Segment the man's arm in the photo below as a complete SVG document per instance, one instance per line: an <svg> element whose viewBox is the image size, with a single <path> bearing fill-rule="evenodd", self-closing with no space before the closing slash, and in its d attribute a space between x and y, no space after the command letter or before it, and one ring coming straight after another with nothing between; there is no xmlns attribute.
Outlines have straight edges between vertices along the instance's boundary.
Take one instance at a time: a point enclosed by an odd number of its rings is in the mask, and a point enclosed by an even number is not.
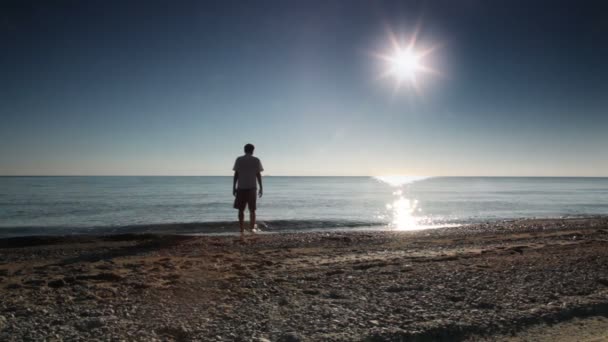
<svg viewBox="0 0 608 342"><path fill-rule="evenodd" d="M263 188L262 181L262 177L260 172L259 171L256 175L257 180L259 184L259 197L261 198L263 194Z"/></svg>
<svg viewBox="0 0 608 342"><path fill-rule="evenodd" d="M233 181L233 195L236 196L237 190L238 173L237 171L234 172Z"/></svg>

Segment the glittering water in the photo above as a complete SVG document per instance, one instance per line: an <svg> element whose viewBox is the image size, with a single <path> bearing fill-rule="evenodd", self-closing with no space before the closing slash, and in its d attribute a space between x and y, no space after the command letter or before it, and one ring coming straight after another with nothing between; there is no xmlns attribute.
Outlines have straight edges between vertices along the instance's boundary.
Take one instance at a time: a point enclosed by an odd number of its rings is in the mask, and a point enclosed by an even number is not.
<svg viewBox="0 0 608 342"><path fill-rule="evenodd" d="M259 202L258 218L264 231L349 228L370 226L404 230L444 226L488 220L530 217L552 217L598 215L608 215L608 178L468 178L448 177L434 178L389 176L384 177L265 177L265 195ZM0 235L16 235L115 230L158 229L193 232L220 232L233 230L236 213L232 208L231 177L0 177Z"/></svg>

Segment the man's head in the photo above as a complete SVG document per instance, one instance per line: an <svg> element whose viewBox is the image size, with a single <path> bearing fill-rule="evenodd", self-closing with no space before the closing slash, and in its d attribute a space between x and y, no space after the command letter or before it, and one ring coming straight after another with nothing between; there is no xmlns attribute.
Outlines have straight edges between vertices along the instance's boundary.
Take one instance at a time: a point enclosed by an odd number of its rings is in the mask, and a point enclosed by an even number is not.
<svg viewBox="0 0 608 342"><path fill-rule="evenodd" d="M254 148L255 148L254 145L250 144L246 144L244 147L244 152L247 154L253 154Z"/></svg>

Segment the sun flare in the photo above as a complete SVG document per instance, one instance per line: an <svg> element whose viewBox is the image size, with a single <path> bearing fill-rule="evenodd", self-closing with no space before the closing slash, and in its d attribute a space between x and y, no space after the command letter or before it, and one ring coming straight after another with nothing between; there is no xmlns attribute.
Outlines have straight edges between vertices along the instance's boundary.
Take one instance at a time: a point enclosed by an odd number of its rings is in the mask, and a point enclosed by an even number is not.
<svg viewBox="0 0 608 342"><path fill-rule="evenodd" d="M438 72L429 65L429 58L436 48L436 46L424 49L420 48L417 43L418 30L416 30L407 43L401 42L392 31L389 35L391 46L387 53L373 54L384 62L384 70L379 77L383 78L390 77L395 81L395 91L399 89L404 82L408 82L415 90L419 91L419 78L421 74L428 73L438 74Z"/></svg>

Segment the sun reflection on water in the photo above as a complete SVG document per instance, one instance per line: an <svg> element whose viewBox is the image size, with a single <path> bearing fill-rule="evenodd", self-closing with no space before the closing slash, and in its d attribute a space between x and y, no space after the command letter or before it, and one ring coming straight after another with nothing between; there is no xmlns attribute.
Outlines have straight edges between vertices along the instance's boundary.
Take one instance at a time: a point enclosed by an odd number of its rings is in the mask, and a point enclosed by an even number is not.
<svg viewBox="0 0 608 342"><path fill-rule="evenodd" d="M417 209L418 200L411 201L407 199L400 195L392 204L387 204L386 206L388 210L392 211L392 225L399 230L418 229L418 219L414 215Z"/></svg>
<svg viewBox="0 0 608 342"><path fill-rule="evenodd" d="M425 228L428 220L424 217L416 215L416 213L422 211L418 206L418 200L414 199L409 199L405 197L403 187L408 184L428 178L424 176L408 176L393 175L389 176L379 176L374 178L398 189L392 193L395 198L391 203L386 204L386 209L389 211L392 218L390 225L397 230L413 230Z"/></svg>

